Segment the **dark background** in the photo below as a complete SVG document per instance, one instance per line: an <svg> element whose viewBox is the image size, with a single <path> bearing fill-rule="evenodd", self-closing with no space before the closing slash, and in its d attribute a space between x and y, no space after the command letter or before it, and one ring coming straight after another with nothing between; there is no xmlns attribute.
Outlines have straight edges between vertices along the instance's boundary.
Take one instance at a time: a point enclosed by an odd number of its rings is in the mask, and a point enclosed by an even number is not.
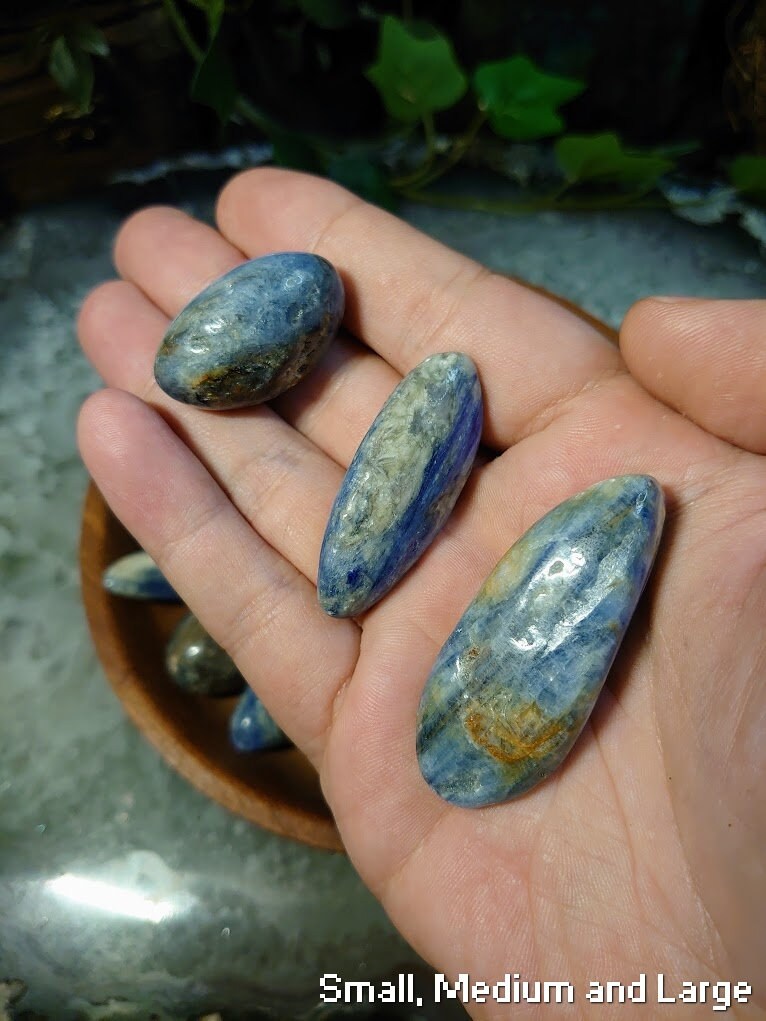
<svg viewBox="0 0 766 1021"><path fill-rule="evenodd" d="M583 78L588 89L567 106L567 130L577 132L615 131L628 145L692 143L683 170L714 176L724 158L741 153L766 153L766 1L685 0L626 3L561 0L549 2L494 0L418 0L410 4L348 0L235 0L227 4L219 34L238 89L290 134L319 133L337 142L382 136L388 123L380 99L363 72L375 60L379 15L387 13L426 19L449 37L464 68L522 52L550 72ZM169 19L163 0L74 3L5 0L0 15L0 201L6 209L34 200L86 190L119 168L139 165L159 156L264 137L252 124L221 124L213 110L189 98L194 64ZM42 25L52 32L78 17L99 26L111 49L107 58L95 58L92 110L76 114L48 72L45 47L32 44ZM197 40L205 39L204 0L175 0ZM448 133L461 117L461 105L438 118L437 126Z"/></svg>

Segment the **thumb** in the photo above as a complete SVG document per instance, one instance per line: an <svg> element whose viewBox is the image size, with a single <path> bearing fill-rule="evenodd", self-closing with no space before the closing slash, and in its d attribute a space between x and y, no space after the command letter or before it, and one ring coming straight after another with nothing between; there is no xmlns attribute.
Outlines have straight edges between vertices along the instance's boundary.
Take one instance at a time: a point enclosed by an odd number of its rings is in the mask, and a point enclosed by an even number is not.
<svg viewBox="0 0 766 1021"><path fill-rule="evenodd" d="M649 392L711 433L753 452L766 454L766 300L718 300L687 298L650 298L637 302L627 313L620 332L620 347L630 372Z"/></svg>

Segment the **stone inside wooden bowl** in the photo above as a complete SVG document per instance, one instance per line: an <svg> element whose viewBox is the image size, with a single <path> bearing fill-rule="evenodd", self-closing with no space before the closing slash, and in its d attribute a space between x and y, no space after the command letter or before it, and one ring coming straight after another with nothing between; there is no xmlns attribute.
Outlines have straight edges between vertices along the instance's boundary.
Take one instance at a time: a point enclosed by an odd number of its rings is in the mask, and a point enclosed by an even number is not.
<svg viewBox="0 0 766 1021"><path fill-rule="evenodd" d="M201 791L243 817L274 832L323 849L343 850L340 838L320 789L317 774L306 758L295 748L240 754L228 742L227 724L236 699L194 696L173 685L164 668L164 647L173 627L186 610L182 606L131 600L109 595L101 585L102 573L116 558L135 549L137 545L111 513L96 487L90 484L84 508L80 549L81 584L86 612L96 650L107 677L132 720L171 766Z"/></svg>

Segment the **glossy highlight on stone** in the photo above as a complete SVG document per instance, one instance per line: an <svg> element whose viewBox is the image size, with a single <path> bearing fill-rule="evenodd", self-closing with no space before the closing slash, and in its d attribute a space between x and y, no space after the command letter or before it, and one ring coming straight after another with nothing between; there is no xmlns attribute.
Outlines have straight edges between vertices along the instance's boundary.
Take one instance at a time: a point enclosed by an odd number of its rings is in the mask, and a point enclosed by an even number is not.
<svg viewBox="0 0 766 1021"><path fill-rule="evenodd" d="M468 357L458 352L432 355L413 369L396 387L359 446L333 506L321 549L317 583L320 605L329 615L341 617L355 616L370 608L402 577L437 535L453 508L471 470L480 437L482 425L482 396L476 369Z"/></svg>
<svg viewBox="0 0 766 1021"><path fill-rule="evenodd" d="M417 717L417 753L423 777L441 797L457 805L476 807L502 802L524 793L549 776L564 760L591 713L644 587L656 554L664 520L664 498L657 481L646 475L628 475L600 482L551 510L515 543L490 575L441 650L425 686Z"/></svg>
<svg viewBox="0 0 766 1021"><path fill-rule="evenodd" d="M246 752L282 747L290 743L288 738L272 718L254 692L248 687L239 700L230 720L229 733L232 745L239 751Z"/></svg>
<svg viewBox="0 0 766 1021"><path fill-rule="evenodd" d="M243 263L208 286L188 304L170 324L156 356L154 371L157 382L163 391L180 402L218 410L229 409L266 402L298 383L315 365L337 331L344 311L344 290L335 268L325 259L308 253L286 252L269 255Z"/></svg>
<svg viewBox="0 0 766 1021"><path fill-rule="evenodd" d="M206 631L195 616L189 614L180 621L167 644L165 657L166 667L171 678L180 688L191 693L216 697L241 694L245 686L245 681L232 659L225 651Z"/></svg>
<svg viewBox="0 0 766 1021"><path fill-rule="evenodd" d="M163 575L153 560L146 552L140 550L121 557L108 567L102 577L103 587L112 595L141 600L152 600L168 602L181 602L180 598Z"/></svg>

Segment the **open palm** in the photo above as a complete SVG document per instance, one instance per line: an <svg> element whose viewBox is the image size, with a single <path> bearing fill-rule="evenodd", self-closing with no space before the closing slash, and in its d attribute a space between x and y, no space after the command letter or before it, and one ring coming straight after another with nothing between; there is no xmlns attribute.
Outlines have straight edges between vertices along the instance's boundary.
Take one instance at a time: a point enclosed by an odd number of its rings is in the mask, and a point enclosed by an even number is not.
<svg viewBox="0 0 766 1021"><path fill-rule="evenodd" d="M79 323L84 349L110 388L89 398L80 419L80 445L87 465L110 505L237 664L282 726L314 762L351 859L404 935L440 971L492 982L513 971L527 978L570 980L581 992L591 979L629 981L662 971L671 993L685 980L749 980L755 991L742 1017L766 1004L764 930L766 802L763 797L766 639L766 351L762 303L643 302L630 311L618 348L588 323L538 293L493 274L326 181L265 168L236 177L220 197L217 232L173 209L145 209L123 226L115 250L121 281L101 285L85 302ZM415 711L425 679L443 642L493 566L523 531L558 502L600 479L634 471L656 476L667 495L668 519L657 568L591 721L559 774L516 802L479 810L455 808L437 798L420 776L415 754ZM314 585L321 537L345 468L375 415L400 377L430 353L464 351L477 363L485 397L484 453L446 527L415 568L361 621L329 619L318 607ZM313 250L335 263L347 287L346 329L312 377L268 407L211 414L172 402L153 383L152 360L169 318L205 285L243 259L279 250ZM509 1006L470 1006L475 1016L508 1016ZM546 1017L545 1006L523 1015Z"/></svg>

